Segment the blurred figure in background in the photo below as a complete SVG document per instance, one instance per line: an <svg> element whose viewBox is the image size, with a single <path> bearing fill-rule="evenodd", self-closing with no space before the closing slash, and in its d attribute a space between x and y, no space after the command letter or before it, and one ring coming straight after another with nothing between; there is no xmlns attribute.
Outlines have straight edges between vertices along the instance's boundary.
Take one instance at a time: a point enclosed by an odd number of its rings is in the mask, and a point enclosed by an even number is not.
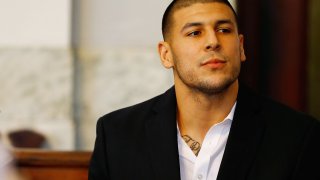
<svg viewBox="0 0 320 180"><path fill-rule="evenodd" d="M0 143L0 180L22 180L22 179L17 173L14 168L13 163L14 165L14 160L13 158L7 149L3 146L1 142Z"/></svg>

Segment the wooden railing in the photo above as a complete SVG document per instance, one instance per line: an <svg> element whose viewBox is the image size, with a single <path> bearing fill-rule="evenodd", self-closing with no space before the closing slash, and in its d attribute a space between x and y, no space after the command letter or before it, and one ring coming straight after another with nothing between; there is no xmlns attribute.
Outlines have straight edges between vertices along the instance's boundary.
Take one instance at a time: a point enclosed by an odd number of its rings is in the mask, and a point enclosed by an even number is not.
<svg viewBox="0 0 320 180"><path fill-rule="evenodd" d="M30 150L23 150L14 150L13 153L14 157L16 160L16 168L18 172L23 177L28 180L87 180L88 168L91 155L91 152L70 152L52 151Z"/></svg>

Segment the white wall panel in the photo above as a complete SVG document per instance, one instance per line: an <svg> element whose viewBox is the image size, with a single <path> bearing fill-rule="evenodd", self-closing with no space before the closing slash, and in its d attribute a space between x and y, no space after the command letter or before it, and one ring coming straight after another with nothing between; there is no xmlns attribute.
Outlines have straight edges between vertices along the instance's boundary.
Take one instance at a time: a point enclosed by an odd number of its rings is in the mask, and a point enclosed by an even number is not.
<svg viewBox="0 0 320 180"><path fill-rule="evenodd" d="M14 47L19 46L43 46L66 47L69 45L70 37L70 23L71 7L70 0L0 0L0 46Z"/></svg>

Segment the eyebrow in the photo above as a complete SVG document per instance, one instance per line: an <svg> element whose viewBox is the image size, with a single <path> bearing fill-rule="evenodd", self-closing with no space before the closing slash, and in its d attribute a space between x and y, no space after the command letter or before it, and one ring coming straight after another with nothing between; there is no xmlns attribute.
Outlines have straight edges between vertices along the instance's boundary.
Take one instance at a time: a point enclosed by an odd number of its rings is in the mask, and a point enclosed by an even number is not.
<svg viewBox="0 0 320 180"><path fill-rule="evenodd" d="M181 30L182 33L185 29L192 27L197 27L202 26L205 24L201 22L191 22L193 23L189 23L185 24ZM225 24L229 24L233 25L234 24L231 20L227 19L221 19L223 20L219 20L215 23L215 27Z"/></svg>
<svg viewBox="0 0 320 180"><path fill-rule="evenodd" d="M193 23L189 23L185 24L181 30L182 33L185 29L192 27L196 27L203 26L203 23L199 22L191 22Z"/></svg>
<svg viewBox="0 0 320 180"><path fill-rule="evenodd" d="M229 24L233 25L234 24L231 20L227 19L222 19L224 20L220 20L216 23L216 27L217 26L225 24Z"/></svg>

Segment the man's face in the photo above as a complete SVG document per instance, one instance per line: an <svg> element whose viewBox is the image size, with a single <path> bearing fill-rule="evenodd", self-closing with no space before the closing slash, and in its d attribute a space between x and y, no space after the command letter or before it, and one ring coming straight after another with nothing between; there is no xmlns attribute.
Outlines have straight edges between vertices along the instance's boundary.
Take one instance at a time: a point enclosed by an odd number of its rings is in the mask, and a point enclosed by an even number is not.
<svg viewBox="0 0 320 180"><path fill-rule="evenodd" d="M241 61L245 61L245 57L243 47L243 36L238 34L235 17L232 11L227 5L220 3L198 3L174 12L173 19L174 22L167 42L163 42L159 44L159 52L164 66L168 68L173 68L174 72L175 84L180 84L199 91L209 94L221 92L237 80L240 71Z"/></svg>

